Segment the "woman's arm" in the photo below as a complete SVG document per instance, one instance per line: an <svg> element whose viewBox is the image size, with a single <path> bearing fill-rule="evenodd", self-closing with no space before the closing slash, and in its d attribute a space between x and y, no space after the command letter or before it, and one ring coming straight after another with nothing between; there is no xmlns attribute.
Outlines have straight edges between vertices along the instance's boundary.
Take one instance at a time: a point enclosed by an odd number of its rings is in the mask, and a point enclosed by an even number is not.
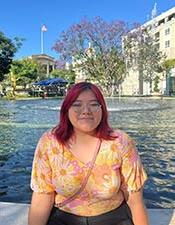
<svg viewBox="0 0 175 225"><path fill-rule="evenodd" d="M55 194L54 192L52 193L47 194L41 193L37 193L33 192L31 204L29 211L28 220L28 225L46 225L47 222L52 208L54 203Z"/></svg>
<svg viewBox="0 0 175 225"><path fill-rule="evenodd" d="M125 193L125 198L129 207L131 211L134 224L135 225L149 225L148 216L147 212L143 199L142 190L140 190L136 192Z"/></svg>

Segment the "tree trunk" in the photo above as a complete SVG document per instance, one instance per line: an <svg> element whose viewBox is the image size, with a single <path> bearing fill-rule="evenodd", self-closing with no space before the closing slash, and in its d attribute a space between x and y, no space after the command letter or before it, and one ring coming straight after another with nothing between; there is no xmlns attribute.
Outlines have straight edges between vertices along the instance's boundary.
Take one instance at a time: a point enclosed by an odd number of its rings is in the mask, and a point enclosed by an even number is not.
<svg viewBox="0 0 175 225"><path fill-rule="evenodd" d="M143 74L141 70L139 72L139 94L142 95L143 95Z"/></svg>

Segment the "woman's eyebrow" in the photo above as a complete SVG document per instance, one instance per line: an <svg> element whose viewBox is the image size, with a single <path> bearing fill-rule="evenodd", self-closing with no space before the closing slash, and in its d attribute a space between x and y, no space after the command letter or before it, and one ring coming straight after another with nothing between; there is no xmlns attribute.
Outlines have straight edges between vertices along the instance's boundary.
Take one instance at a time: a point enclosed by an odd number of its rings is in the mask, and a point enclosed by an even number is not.
<svg viewBox="0 0 175 225"><path fill-rule="evenodd" d="M95 99L92 99L88 100L88 102L97 102L99 101ZM73 102L84 102L84 100L76 100Z"/></svg>

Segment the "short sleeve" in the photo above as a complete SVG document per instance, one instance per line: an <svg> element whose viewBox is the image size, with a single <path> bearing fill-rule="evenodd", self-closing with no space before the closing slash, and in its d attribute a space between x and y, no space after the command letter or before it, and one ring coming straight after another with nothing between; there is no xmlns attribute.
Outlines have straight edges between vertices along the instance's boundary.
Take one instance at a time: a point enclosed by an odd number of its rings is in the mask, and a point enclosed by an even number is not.
<svg viewBox="0 0 175 225"><path fill-rule="evenodd" d="M139 155L134 140L132 140L130 136L125 133L123 133L121 139L121 145L122 143L121 150L122 148L121 152L122 156L121 157L122 161L121 159L121 188L124 192L126 190L129 191L137 191L142 188L142 187L147 179L147 175L144 169Z"/></svg>
<svg viewBox="0 0 175 225"><path fill-rule="evenodd" d="M32 169L31 180L31 188L34 192L43 193L47 193L54 192L54 187L52 184L52 170L49 162L48 153L50 146L51 141L47 134L48 133L44 133L40 139L37 145L34 156Z"/></svg>

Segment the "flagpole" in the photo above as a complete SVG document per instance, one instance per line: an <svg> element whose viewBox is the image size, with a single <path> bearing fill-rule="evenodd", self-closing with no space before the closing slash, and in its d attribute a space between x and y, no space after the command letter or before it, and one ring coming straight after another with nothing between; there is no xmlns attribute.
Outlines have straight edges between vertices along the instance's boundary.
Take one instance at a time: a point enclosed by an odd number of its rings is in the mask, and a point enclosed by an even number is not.
<svg viewBox="0 0 175 225"><path fill-rule="evenodd" d="M42 25L41 30L41 54L45 53L44 52L44 32L48 31L47 30L46 26L44 25Z"/></svg>
<svg viewBox="0 0 175 225"><path fill-rule="evenodd" d="M45 53L44 52L44 33L42 29L41 30L41 54Z"/></svg>

